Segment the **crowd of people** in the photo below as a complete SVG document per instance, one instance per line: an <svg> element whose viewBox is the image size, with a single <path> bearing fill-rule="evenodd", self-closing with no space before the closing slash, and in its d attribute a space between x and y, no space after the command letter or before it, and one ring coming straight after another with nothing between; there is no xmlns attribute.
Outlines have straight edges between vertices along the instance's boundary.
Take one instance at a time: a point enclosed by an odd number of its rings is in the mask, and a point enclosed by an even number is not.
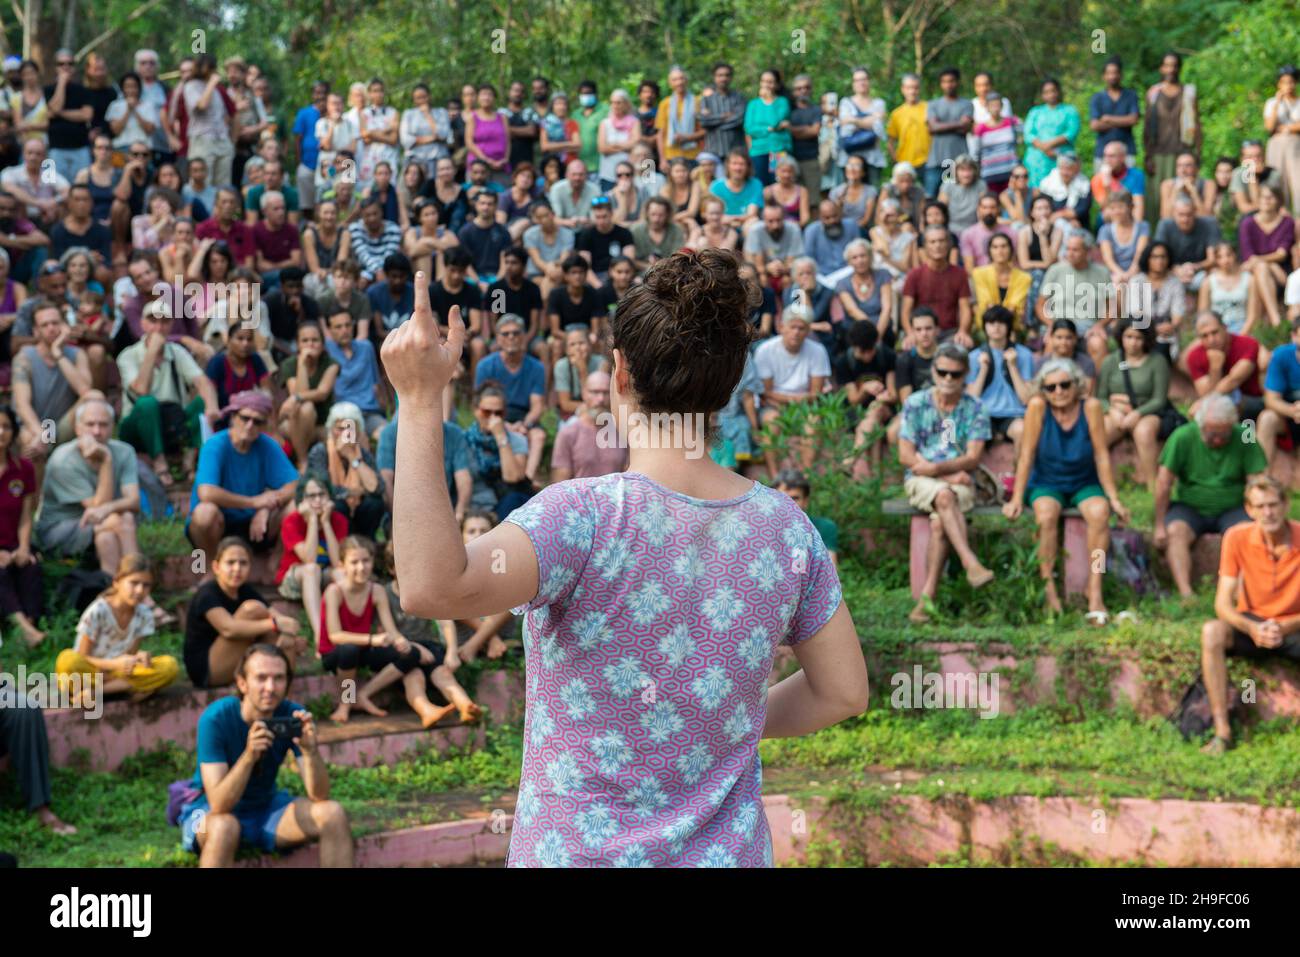
<svg viewBox="0 0 1300 957"><path fill-rule="evenodd" d="M430 308L443 327L456 306L468 327L462 367L444 392L445 481L466 542L487 532L552 482L621 472L628 453L600 439L611 391L610 319L648 268L683 248L733 251L755 293L751 353L729 403L713 412L715 462L773 481L807 510L813 447L786 462L759 436L788 406L840 391L852 411L856 448L874 473L896 447L909 506L932 517L925 585L910 620L928 621L950 549L975 588L995 578L969 544L976 470L991 442L1014 448L1002 509L1009 520L1033 512L1049 612L1062 610L1055 578L1062 512L1078 509L1091 551L1107 551L1111 520L1128 521L1110 451L1131 440L1137 481L1155 493L1155 536L1181 595L1193 595L1191 554L1199 536L1225 533L1217 618L1202 635L1220 750L1231 740L1220 685L1223 654L1300 653L1300 593L1263 578L1264 561L1300 561L1300 528L1285 520L1286 490L1265 473L1300 440L1300 110L1294 66L1282 67L1261 121L1268 140L1243 139L1238 156L1203 156L1198 100L1171 52L1145 92L1127 88L1120 58L1107 60L1085 117L1096 138L1089 159L1075 150L1084 120L1050 77L1022 117L986 73L940 72L937 97L923 101L919 76L903 75L892 110L864 67L852 70L843 96L770 68L741 84L724 61L699 82L679 67L631 92L581 80L572 99L546 79L467 85L444 99L421 82L397 105L380 77L339 90L320 80L298 109L279 102L266 75L239 56L185 58L169 86L155 51L140 49L114 83L103 57L58 51L51 85L35 62L8 58L0 110L0 382L12 396L0 419L0 608L30 645L43 642L40 558L91 556L113 585L85 610L58 673L103 673L105 692L150 696L186 674L196 687L240 686L204 716L185 840L210 862L227 860L239 838L272 847L339 833L322 763L302 761L312 811L289 829L268 762L248 778L248 757L299 747L254 719L301 719L301 751L314 752L313 726L285 696L294 665L310 655L344 680L371 673L353 699L341 695L331 718L383 713L373 695L396 683L424 725L479 716L454 671L477 656L500 657L517 643L511 614L431 622L402 613L391 546L398 419L379 347L413 314L417 270L431 277ZM152 604L153 571L140 555L137 534L150 492L190 486L186 534L208 563L187 615L182 662L142 647L167 614ZM275 554L278 598L303 607L307 628L248 583L255 561ZM52 816L35 758L23 774L32 808ZM1109 622L1097 564L1086 592L1089 622ZM1256 335L1286 323L1292 341L1270 351ZM1169 388L1182 375L1196 393L1184 416ZM195 833L194 820L228 811L223 828ZM833 522L816 522L833 560L839 544Z"/></svg>

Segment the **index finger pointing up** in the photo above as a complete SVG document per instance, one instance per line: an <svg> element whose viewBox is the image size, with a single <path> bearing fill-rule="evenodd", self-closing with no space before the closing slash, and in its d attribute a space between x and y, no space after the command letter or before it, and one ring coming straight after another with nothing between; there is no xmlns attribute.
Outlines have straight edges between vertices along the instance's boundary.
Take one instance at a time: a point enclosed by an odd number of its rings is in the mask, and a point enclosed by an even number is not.
<svg viewBox="0 0 1300 957"><path fill-rule="evenodd" d="M436 325L432 313L429 296L429 276L425 271L421 270L416 272L414 279L414 309L412 315L412 320L425 324L430 330Z"/></svg>

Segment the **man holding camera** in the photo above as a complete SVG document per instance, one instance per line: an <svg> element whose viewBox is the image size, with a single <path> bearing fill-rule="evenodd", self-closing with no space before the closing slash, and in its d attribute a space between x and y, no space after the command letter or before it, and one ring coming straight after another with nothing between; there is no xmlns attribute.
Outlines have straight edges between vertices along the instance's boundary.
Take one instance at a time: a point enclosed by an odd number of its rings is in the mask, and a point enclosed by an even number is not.
<svg viewBox="0 0 1300 957"><path fill-rule="evenodd" d="M254 846L266 852L281 851L319 840L321 867L352 867L354 849L348 818L341 804L329 798L328 768L319 753L314 722L308 709L286 697L292 674L287 656L274 645L259 643L249 647L236 671L237 696L224 698L208 706L200 717L197 734L197 769L190 786L199 793L181 807L179 817L184 849L200 854L200 867L230 867L241 844ZM278 770L289 750L294 752L307 797L298 798L275 787Z"/></svg>

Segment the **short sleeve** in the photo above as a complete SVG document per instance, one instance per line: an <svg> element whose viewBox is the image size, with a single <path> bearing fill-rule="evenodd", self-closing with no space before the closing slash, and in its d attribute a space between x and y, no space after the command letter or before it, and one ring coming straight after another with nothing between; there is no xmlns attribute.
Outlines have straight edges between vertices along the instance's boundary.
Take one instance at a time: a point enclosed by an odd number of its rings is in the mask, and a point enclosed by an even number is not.
<svg viewBox="0 0 1300 957"><path fill-rule="evenodd" d="M755 352L754 357L755 367L760 380L765 380L769 378L775 379L775 371L772 365L770 357L770 350L760 348Z"/></svg>
<svg viewBox="0 0 1300 957"><path fill-rule="evenodd" d="M289 461L288 457L276 442L268 436L263 435L263 454L267 469L268 488L279 488L291 482L296 482L299 477L296 467Z"/></svg>
<svg viewBox="0 0 1300 957"><path fill-rule="evenodd" d="M205 764L228 764L222 740L220 714L228 699L224 699L203 711L198 722L196 738L196 750L197 762L200 767Z"/></svg>
<svg viewBox="0 0 1300 957"><path fill-rule="evenodd" d="M395 420L381 430L376 455L377 467L382 470L386 469L395 470L395 453L397 429Z"/></svg>
<svg viewBox="0 0 1300 957"><path fill-rule="evenodd" d="M516 614L568 600L590 556L595 532L595 517L592 504L585 492L587 483L562 482L547 487L524 505L512 511L505 520L520 527L528 536L532 543L538 566L538 593L529 601L510 610Z"/></svg>
<svg viewBox="0 0 1300 957"><path fill-rule="evenodd" d="M1287 391L1286 374L1281 361L1281 348L1275 354L1267 369L1264 386L1267 391L1275 392L1281 394ZM1296 291L1300 295L1300 281L1298 281ZM1300 271L1292 275L1292 280L1300 275ZM1288 286L1288 297L1292 286L1289 281Z"/></svg>
<svg viewBox="0 0 1300 957"><path fill-rule="evenodd" d="M1244 541L1244 536L1251 526L1247 525L1238 525L1228 531L1223 537L1220 558L1219 573L1221 577L1237 578L1243 570L1243 564L1240 553L1240 543Z"/></svg>
<svg viewBox="0 0 1300 957"><path fill-rule="evenodd" d="M827 350L821 343L815 342L814 357L811 366L811 374L814 376L829 377L831 373L829 357Z"/></svg>
<svg viewBox="0 0 1300 957"><path fill-rule="evenodd" d="M454 432L447 432L444 453L445 460L449 463L453 473L470 469L468 445L463 433L458 430Z"/></svg>
<svg viewBox="0 0 1300 957"><path fill-rule="evenodd" d="M977 400L971 400L974 407L966 442L977 441L989 441L992 437L990 418L982 403Z"/></svg>
<svg viewBox="0 0 1300 957"><path fill-rule="evenodd" d="M560 429L555 439L551 464L553 469L559 469L572 472L573 468L572 453L572 430Z"/></svg>
<svg viewBox="0 0 1300 957"><path fill-rule="evenodd" d="M787 645L796 645L810 638L820 631L836 612L842 600L842 592L838 576L822 537L807 517L801 513L798 517L807 527L806 539L809 544L806 575L800 592L799 603L790 621L789 627L781 643Z"/></svg>
<svg viewBox="0 0 1300 957"><path fill-rule="evenodd" d="M139 485L139 464L136 456L132 450L129 454L122 454L114 456L114 469L116 485L115 494L120 496L127 487ZM110 454L114 451L110 445Z"/></svg>
<svg viewBox="0 0 1300 957"><path fill-rule="evenodd" d="M204 444L200 450L194 482L195 489L205 485L220 486L221 470L224 455L224 449L229 447L229 441L228 434L219 433Z"/></svg>

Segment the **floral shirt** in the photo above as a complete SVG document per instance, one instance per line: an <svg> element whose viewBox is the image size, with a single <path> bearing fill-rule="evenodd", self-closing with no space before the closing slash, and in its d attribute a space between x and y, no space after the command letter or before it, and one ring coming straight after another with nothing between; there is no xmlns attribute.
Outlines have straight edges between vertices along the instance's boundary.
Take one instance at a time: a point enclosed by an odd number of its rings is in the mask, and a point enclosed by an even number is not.
<svg viewBox="0 0 1300 957"><path fill-rule="evenodd" d="M824 627L842 601L839 580L820 537L805 514L786 495L758 484L739 498L710 502L676 493L639 474L626 472L553 484L506 519L526 530L539 563L539 594L515 613L526 611L527 705L523 765L509 858L509 866L771 866L771 839L761 801L761 764L757 747L765 724L767 684L777 645L803 642Z"/></svg>
<svg viewBox="0 0 1300 957"><path fill-rule="evenodd" d="M108 602L101 597L94 600L84 611L79 621L77 629L78 636L87 635L90 640L90 656L100 658L112 658L127 654L138 640L155 633L153 609L143 603L137 605L126 629L121 628Z"/></svg>
<svg viewBox="0 0 1300 957"><path fill-rule="evenodd" d="M949 414L942 414L933 400L933 386L911 394L903 404L900 438L912 442L921 458L929 462L944 462L964 455L969 441L988 441L991 437L991 423L981 401L963 392L955 409Z"/></svg>

